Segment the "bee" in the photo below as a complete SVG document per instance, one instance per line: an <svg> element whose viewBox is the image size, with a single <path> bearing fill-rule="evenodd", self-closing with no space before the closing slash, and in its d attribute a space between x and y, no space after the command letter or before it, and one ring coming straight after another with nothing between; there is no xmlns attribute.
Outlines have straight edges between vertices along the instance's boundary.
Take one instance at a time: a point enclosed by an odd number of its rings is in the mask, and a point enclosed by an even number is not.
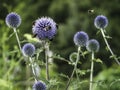
<svg viewBox="0 0 120 90"><path fill-rule="evenodd" d="M51 29L51 28L50 24L49 26L44 27L45 31L47 31Z"/></svg>
<svg viewBox="0 0 120 90"><path fill-rule="evenodd" d="M90 14L94 13L94 10L92 9L90 10L88 10L89 15Z"/></svg>

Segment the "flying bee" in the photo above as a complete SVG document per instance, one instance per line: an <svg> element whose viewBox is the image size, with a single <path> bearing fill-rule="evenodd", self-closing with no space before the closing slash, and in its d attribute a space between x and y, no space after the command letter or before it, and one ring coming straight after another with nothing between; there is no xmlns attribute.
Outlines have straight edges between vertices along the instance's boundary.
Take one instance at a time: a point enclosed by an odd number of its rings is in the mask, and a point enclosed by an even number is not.
<svg viewBox="0 0 120 90"><path fill-rule="evenodd" d="M49 25L45 27L44 26L45 31L47 31L51 29L51 26Z"/></svg>
<svg viewBox="0 0 120 90"><path fill-rule="evenodd" d="M94 10L92 9L90 10L88 10L89 15L90 14L94 13Z"/></svg>

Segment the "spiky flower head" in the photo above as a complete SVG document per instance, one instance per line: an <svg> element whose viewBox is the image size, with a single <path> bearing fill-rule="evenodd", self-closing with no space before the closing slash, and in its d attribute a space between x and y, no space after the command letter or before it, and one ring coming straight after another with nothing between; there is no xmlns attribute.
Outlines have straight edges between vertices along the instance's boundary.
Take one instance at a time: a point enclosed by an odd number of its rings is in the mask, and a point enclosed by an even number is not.
<svg viewBox="0 0 120 90"><path fill-rule="evenodd" d="M99 48L100 46L98 41L94 39L92 39L88 41L86 45L87 50L90 52L98 52L99 50Z"/></svg>
<svg viewBox="0 0 120 90"><path fill-rule="evenodd" d="M48 39L49 40L53 39L54 35L55 36L57 28L57 24L54 22L52 18L47 17L44 17L37 19L34 24L32 28L32 31L33 33L38 39L43 40Z"/></svg>
<svg viewBox="0 0 120 90"><path fill-rule="evenodd" d="M23 55L27 56L28 57L32 57L35 52L35 46L34 45L30 43L28 43L24 44L24 46L22 48Z"/></svg>
<svg viewBox="0 0 120 90"><path fill-rule="evenodd" d="M85 46L89 38L87 33L86 33L82 31L78 31L80 32L77 32L74 36L73 40L75 44L76 45L81 47Z"/></svg>
<svg viewBox="0 0 120 90"><path fill-rule="evenodd" d="M33 86L33 90L46 90L46 84L45 83L41 81L36 81L38 82L35 82Z"/></svg>
<svg viewBox="0 0 120 90"><path fill-rule="evenodd" d="M95 27L99 29L103 29L107 27L108 23L108 21L107 17L102 15L99 15L95 18L94 23Z"/></svg>
<svg viewBox="0 0 120 90"><path fill-rule="evenodd" d="M7 15L5 20L8 27L15 28L19 27L21 23L21 19L20 15L19 15L16 13L12 12Z"/></svg>

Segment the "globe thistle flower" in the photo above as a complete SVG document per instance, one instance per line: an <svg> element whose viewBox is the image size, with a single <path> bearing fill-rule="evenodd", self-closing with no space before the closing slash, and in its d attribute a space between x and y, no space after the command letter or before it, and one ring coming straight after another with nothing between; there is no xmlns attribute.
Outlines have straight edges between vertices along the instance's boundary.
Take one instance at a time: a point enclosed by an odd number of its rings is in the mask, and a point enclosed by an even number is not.
<svg viewBox="0 0 120 90"><path fill-rule="evenodd" d="M74 36L73 40L75 44L75 45L80 46L81 46L81 47L86 45L86 41L87 42L89 38L87 34L88 33L86 33L82 31L78 32L74 35Z"/></svg>
<svg viewBox="0 0 120 90"><path fill-rule="evenodd" d="M108 21L107 17L102 15L99 15L95 18L94 23L95 27L99 29L103 29L107 27L108 23Z"/></svg>
<svg viewBox="0 0 120 90"><path fill-rule="evenodd" d="M46 84L45 83L41 81L36 81L38 82L35 82L33 86L33 90L46 90Z"/></svg>
<svg viewBox="0 0 120 90"><path fill-rule="evenodd" d="M33 44L29 43L28 43L26 44L22 47L23 56L24 55L30 57L35 53L35 46Z"/></svg>
<svg viewBox="0 0 120 90"><path fill-rule="evenodd" d="M88 41L86 45L87 50L90 52L98 52L99 50L99 48L100 46L98 41L94 39L92 39Z"/></svg>
<svg viewBox="0 0 120 90"><path fill-rule="evenodd" d="M54 35L55 36L57 28L57 24L53 21L54 20L48 17L43 17L38 19L37 19L34 24L32 30L33 33L35 37L37 37L39 39L43 40L48 39L49 40L53 39Z"/></svg>
<svg viewBox="0 0 120 90"><path fill-rule="evenodd" d="M21 23L21 17L16 13L12 12L7 15L5 20L8 27L15 28L19 27Z"/></svg>

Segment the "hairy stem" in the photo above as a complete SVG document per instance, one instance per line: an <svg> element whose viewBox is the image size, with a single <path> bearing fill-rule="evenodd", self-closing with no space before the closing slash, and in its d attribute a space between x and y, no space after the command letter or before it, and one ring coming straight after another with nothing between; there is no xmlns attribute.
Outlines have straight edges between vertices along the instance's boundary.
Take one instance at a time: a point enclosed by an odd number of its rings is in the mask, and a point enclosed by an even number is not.
<svg viewBox="0 0 120 90"><path fill-rule="evenodd" d="M108 49L115 60L118 65L120 65L120 62L118 60L110 47L110 45L109 45L105 35L103 29L100 29L103 36L103 37Z"/></svg>
<svg viewBox="0 0 120 90"><path fill-rule="evenodd" d="M32 70L34 77L35 81L39 80L38 79L38 77L36 73L36 68L34 63L31 57L29 57L29 59Z"/></svg>
<svg viewBox="0 0 120 90"><path fill-rule="evenodd" d="M45 44L45 54L46 66L46 80L50 81L48 80L50 79L49 72L49 64L48 59L49 61L49 54L48 56L49 52L49 43L47 41Z"/></svg>
<svg viewBox="0 0 120 90"><path fill-rule="evenodd" d="M89 90L92 90L93 80L93 76L94 64L94 60L93 62L94 58L94 52L92 52L92 57L91 64L90 77L90 84L89 82L90 86L89 84Z"/></svg>
<svg viewBox="0 0 120 90"><path fill-rule="evenodd" d="M68 90L69 84L70 86L71 79L72 79L75 72L77 68L78 60L79 62L80 57L79 52L80 54L81 47L78 47L78 49L76 61L74 67L74 68L68 82L65 90Z"/></svg>
<svg viewBox="0 0 120 90"><path fill-rule="evenodd" d="M13 28L14 32L15 33L18 44L20 51L22 52L20 41L17 33L16 28Z"/></svg>

